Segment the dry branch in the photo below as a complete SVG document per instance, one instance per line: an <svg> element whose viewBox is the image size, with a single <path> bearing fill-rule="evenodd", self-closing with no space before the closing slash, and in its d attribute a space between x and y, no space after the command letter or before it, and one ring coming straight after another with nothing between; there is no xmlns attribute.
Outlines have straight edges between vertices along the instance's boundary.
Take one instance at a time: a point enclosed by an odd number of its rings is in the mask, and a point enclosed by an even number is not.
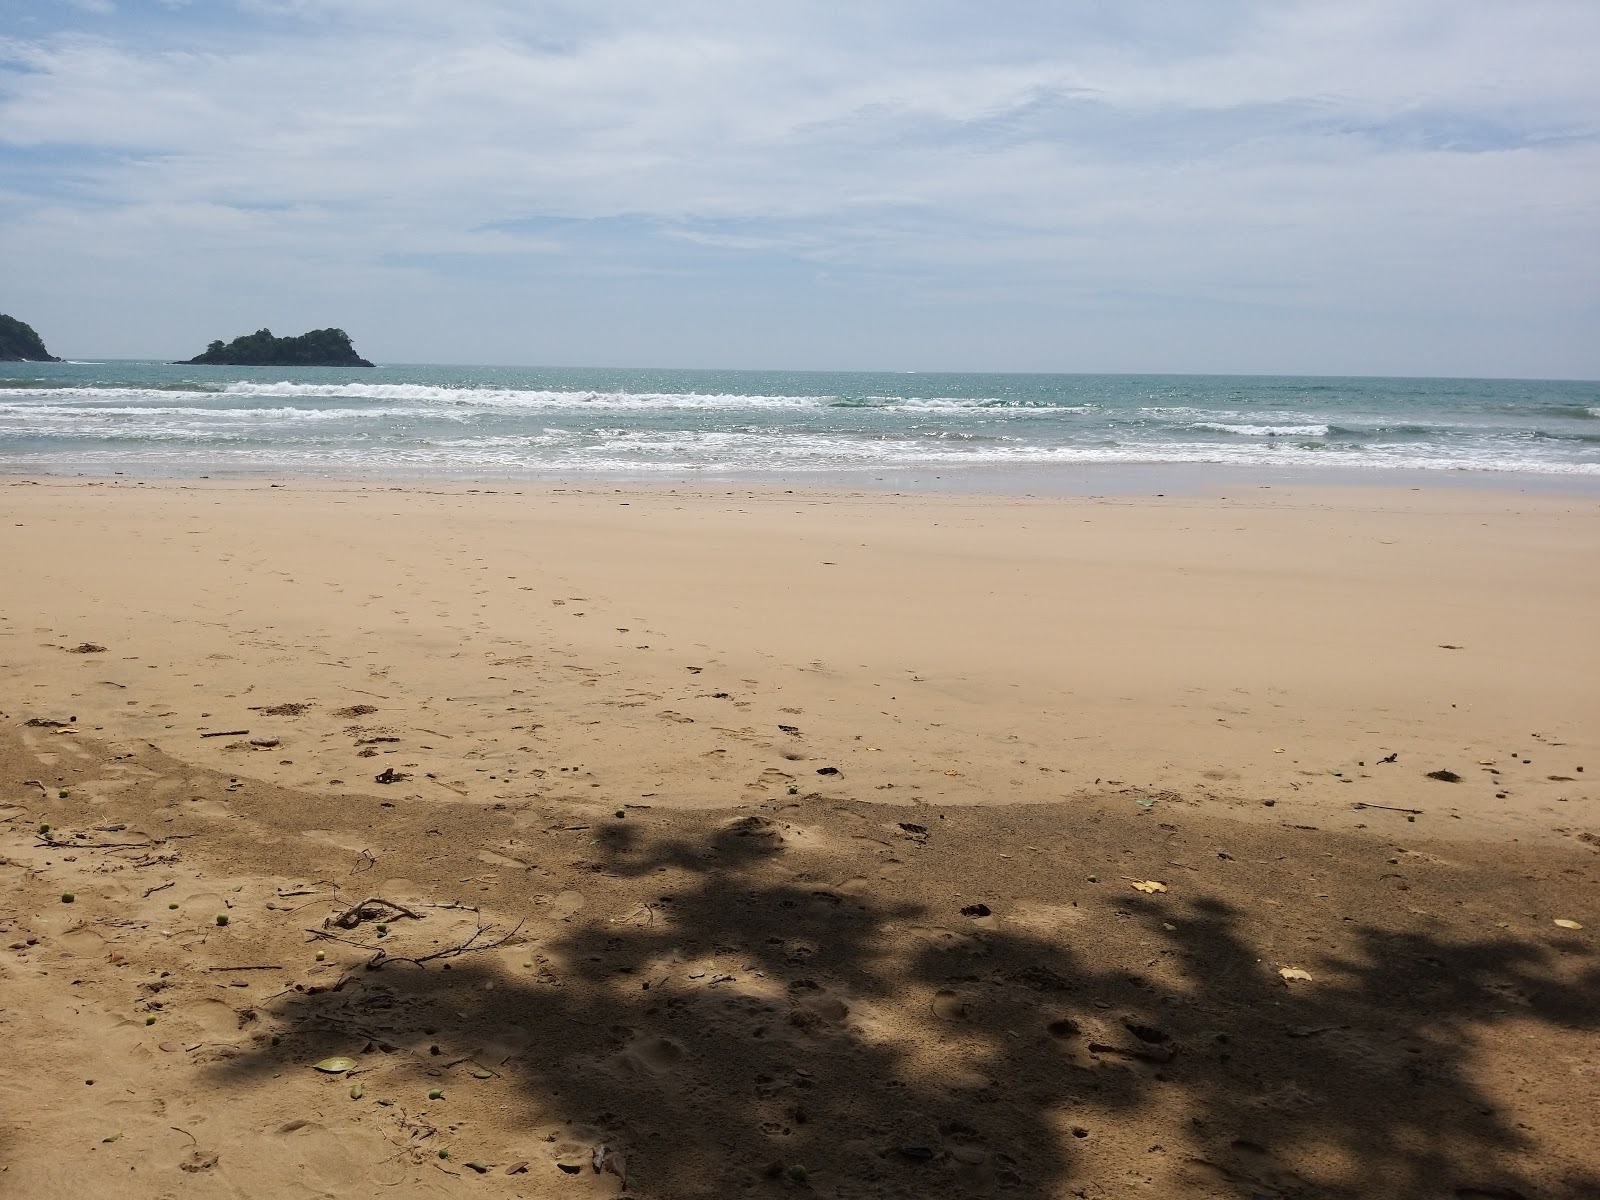
<svg viewBox="0 0 1600 1200"><path fill-rule="evenodd" d="M364 920L382 919L386 916L384 912L371 906L382 905L400 915L414 919L423 919L424 915L404 906L380 897L369 897L339 914L331 916L324 921L324 928L333 927L354 929Z"/></svg>

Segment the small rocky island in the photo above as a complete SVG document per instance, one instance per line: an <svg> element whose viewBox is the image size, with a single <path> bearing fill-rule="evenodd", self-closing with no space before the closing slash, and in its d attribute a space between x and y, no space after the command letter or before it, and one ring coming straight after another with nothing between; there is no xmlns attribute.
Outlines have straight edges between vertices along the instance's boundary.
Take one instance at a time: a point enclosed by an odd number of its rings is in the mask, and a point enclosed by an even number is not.
<svg viewBox="0 0 1600 1200"><path fill-rule="evenodd" d="M62 360L50 354L39 336L31 326L8 315L0 314L0 361L30 361L57 362Z"/></svg>
<svg viewBox="0 0 1600 1200"><path fill-rule="evenodd" d="M313 330L295 337L276 337L264 327L253 334L241 336L226 344L219 340L212 341L204 353L186 361L190 364L245 366L306 366L373 367L373 363L358 356L347 332L337 328Z"/></svg>

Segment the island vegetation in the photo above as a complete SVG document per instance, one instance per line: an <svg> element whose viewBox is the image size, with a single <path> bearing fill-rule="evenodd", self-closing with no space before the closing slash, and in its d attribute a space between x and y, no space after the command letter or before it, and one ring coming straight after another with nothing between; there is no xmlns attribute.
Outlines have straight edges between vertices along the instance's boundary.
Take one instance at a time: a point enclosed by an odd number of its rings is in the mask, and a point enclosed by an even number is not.
<svg viewBox="0 0 1600 1200"><path fill-rule="evenodd" d="M276 337L265 327L252 334L241 336L226 344L220 340L213 340L203 353L187 361L191 364L250 366L316 366L371 367L375 364L356 354L350 337L344 330L330 327L290 337Z"/></svg>
<svg viewBox="0 0 1600 1200"><path fill-rule="evenodd" d="M30 325L5 314L0 314L0 361L43 361L54 362L62 360L49 353L40 337Z"/></svg>

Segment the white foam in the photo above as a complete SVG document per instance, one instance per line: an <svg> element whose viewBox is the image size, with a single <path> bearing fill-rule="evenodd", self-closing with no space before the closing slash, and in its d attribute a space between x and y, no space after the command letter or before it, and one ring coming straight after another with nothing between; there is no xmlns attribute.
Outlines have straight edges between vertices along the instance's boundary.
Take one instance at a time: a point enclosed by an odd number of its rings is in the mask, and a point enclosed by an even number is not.
<svg viewBox="0 0 1600 1200"><path fill-rule="evenodd" d="M1443 413L1369 415L1287 406L1279 399L1258 407L1238 395L1217 393L1211 405L1032 404L1004 397L813 396L761 394L445 386L399 382L304 383L239 381L186 388L183 375L168 373L156 388L89 386L0 388L0 465L100 463L158 472L161 464L228 463L231 469L290 469L376 475L411 468L520 472L800 472L1120 463L1174 463L1524 472L1600 476L1594 450L1557 439L1536 439L1520 427L1463 425ZM1329 438L1336 426L1372 429L1360 438ZM1405 438L1391 440L1383 425L1406 425ZM1079 399L1090 391L1075 387L1058 398ZM1139 399L1162 399L1155 389Z"/></svg>
<svg viewBox="0 0 1600 1200"><path fill-rule="evenodd" d="M68 400L95 404L105 401L145 400L173 402L184 401L197 402L219 394L214 392L179 389L148 389L121 387L61 387L57 388L0 388L0 396L8 399L35 398L59 401Z"/></svg>
<svg viewBox="0 0 1600 1200"><path fill-rule="evenodd" d="M9 399L30 398L99 404L113 401L188 402L197 408L206 408L220 396L246 399L255 397L317 401L394 401L436 408L588 410L674 410L805 409L871 410L881 412L982 411L1006 414L1092 414L1102 410L1095 404L1061 405L1018 403L999 397L924 397L755 394L729 393L683 393L460 387L397 383L308 384L283 381L268 383L237 381L219 388L173 389L144 389L114 386L5 389L2 394Z"/></svg>
<svg viewBox="0 0 1600 1200"><path fill-rule="evenodd" d="M440 387L431 385L390 383L304 384L285 382L265 384L238 382L226 386L225 394L235 396L296 397L332 399L397 400L426 404L491 408L745 408L818 406L832 398L820 397L684 393L648 393Z"/></svg>
<svg viewBox="0 0 1600 1200"><path fill-rule="evenodd" d="M1304 436L1309 437L1321 437L1329 434L1330 428L1327 424L1276 425L1236 424L1203 421L1193 423L1192 428L1256 437Z"/></svg>

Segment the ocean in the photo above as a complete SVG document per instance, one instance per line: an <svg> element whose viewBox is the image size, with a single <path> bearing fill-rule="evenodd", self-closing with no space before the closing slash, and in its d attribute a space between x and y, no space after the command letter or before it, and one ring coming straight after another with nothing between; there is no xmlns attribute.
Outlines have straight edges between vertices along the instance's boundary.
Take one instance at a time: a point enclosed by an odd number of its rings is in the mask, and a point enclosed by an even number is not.
<svg viewBox="0 0 1600 1200"><path fill-rule="evenodd" d="M1564 478L1600 477L1600 384L1591 382L1397 378L1031 374L859 373L392 365L370 369L200 367L153 362L0 363L0 471L20 473L181 477L275 474L348 478L758 480L823 477L858 481L1021 477L1045 482L1071 468L1147 465L1218 466L1288 474L1446 472Z"/></svg>

